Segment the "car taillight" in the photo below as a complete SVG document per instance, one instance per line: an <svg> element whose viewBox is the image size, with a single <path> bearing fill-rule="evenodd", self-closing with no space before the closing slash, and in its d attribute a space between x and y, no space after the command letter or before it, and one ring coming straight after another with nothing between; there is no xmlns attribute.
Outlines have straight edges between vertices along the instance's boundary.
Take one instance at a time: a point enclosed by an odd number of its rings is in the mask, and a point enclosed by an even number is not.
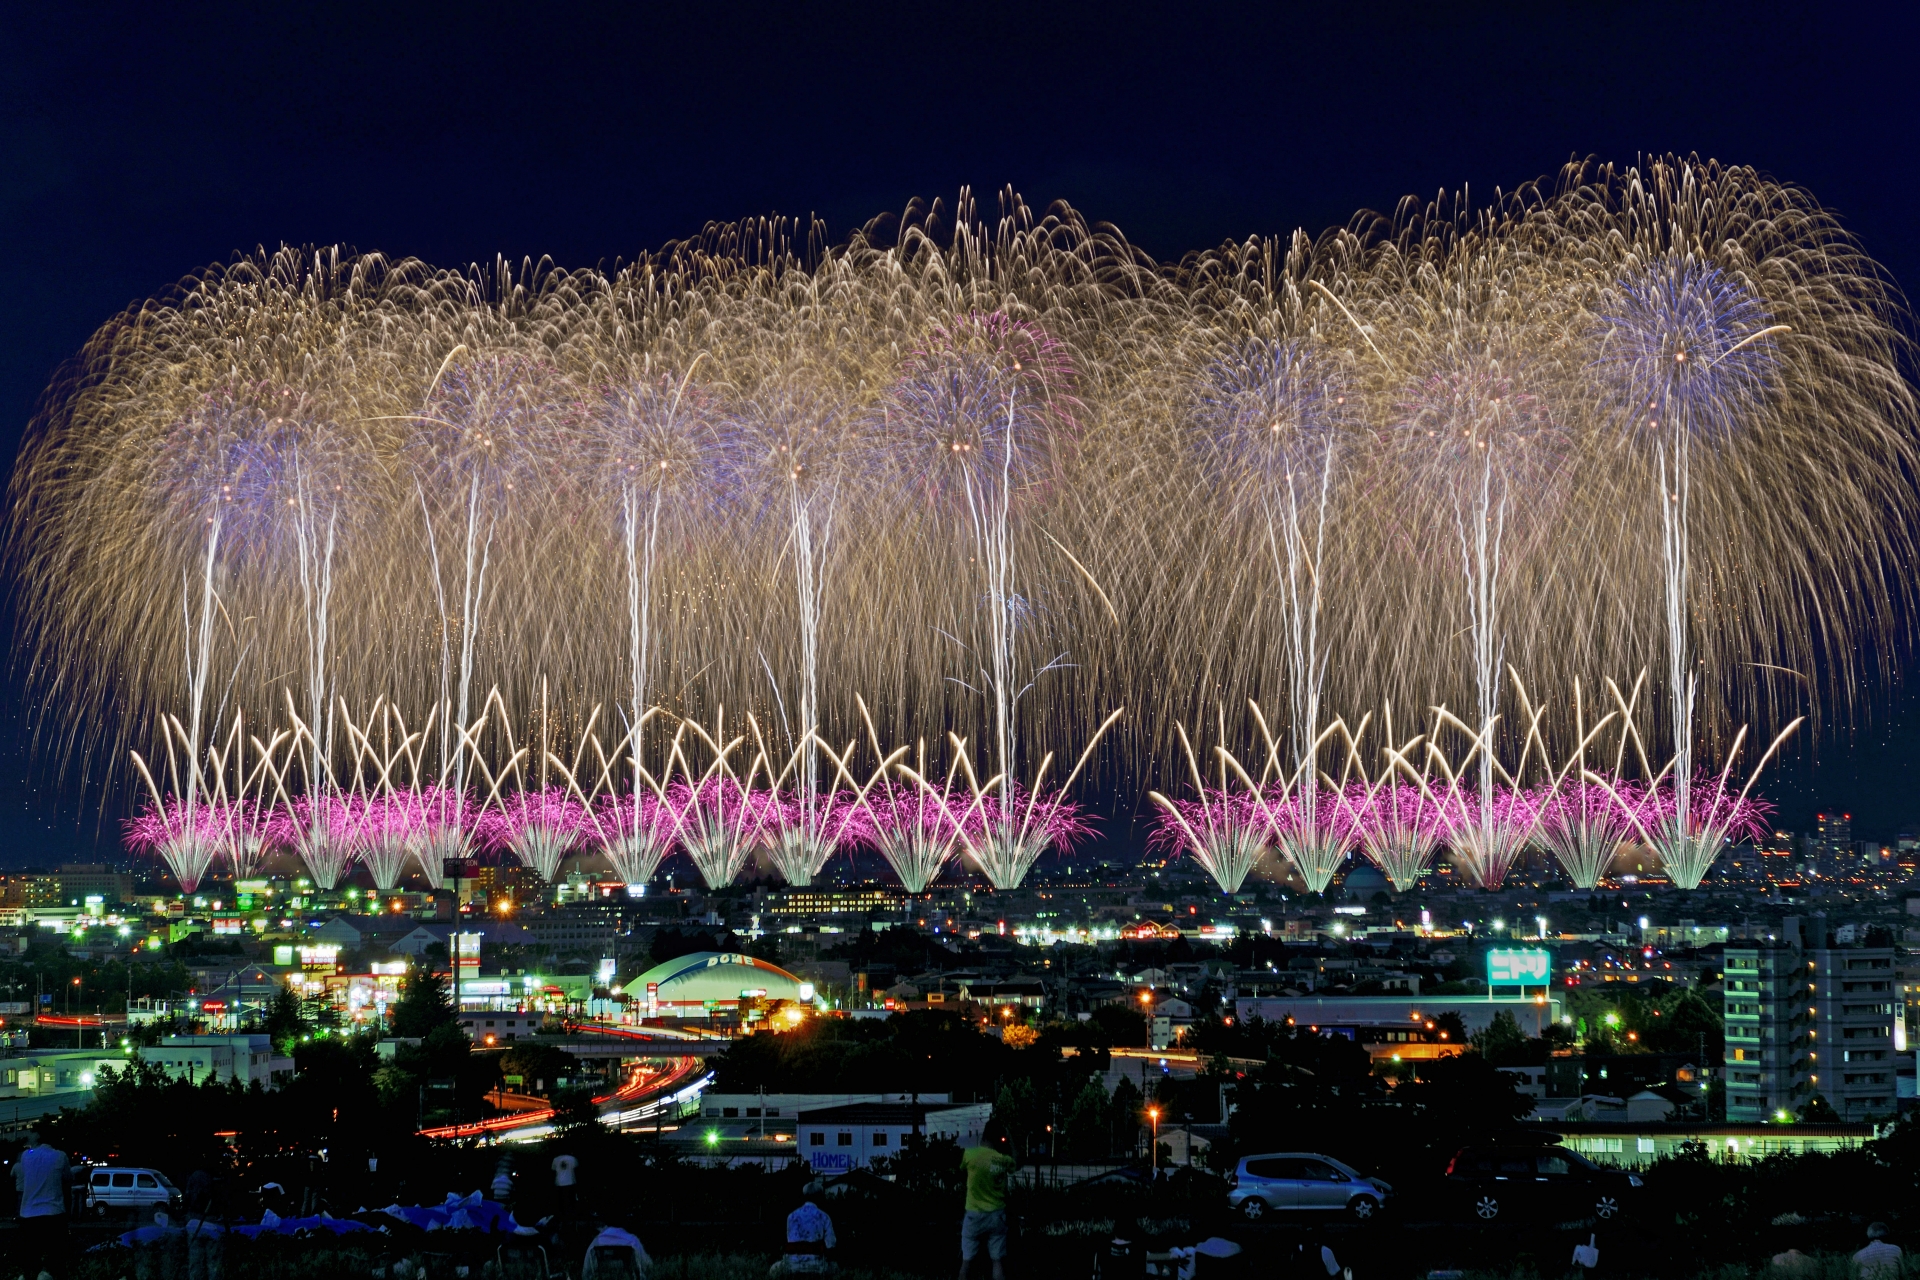
<svg viewBox="0 0 1920 1280"><path fill-rule="evenodd" d="M1453 1176L1459 1161L1458 1154L1450 1160L1443 1176L1449 1177Z"/></svg>
<svg viewBox="0 0 1920 1280"><path fill-rule="evenodd" d="M1239 1184L1237 1172L1229 1172L1227 1175L1227 1180L1229 1187L1237 1187Z"/></svg>

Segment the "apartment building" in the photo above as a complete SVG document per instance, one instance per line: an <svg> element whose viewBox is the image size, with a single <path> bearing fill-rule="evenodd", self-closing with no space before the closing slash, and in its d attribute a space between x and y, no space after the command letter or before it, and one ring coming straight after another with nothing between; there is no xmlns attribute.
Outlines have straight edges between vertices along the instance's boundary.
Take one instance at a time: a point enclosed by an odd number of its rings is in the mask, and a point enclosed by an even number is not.
<svg viewBox="0 0 1920 1280"><path fill-rule="evenodd" d="M1856 1122L1892 1116L1897 1109L1894 1056L1894 1027L1899 1003L1892 947L1836 945L1823 914L1806 919L1787 918L1778 941L1729 942L1724 955L1725 1072L1728 1122L1758 1123L1794 1114L1818 1093L1845 1121Z"/></svg>
<svg viewBox="0 0 1920 1280"><path fill-rule="evenodd" d="M1743 941L1728 944L1723 957L1725 1063L1727 1120L1732 1123L1769 1121L1782 1112L1790 1114L1806 1103L1811 1094L1813 1012L1810 1004L1807 962L1799 947L1789 942Z"/></svg>
<svg viewBox="0 0 1920 1280"><path fill-rule="evenodd" d="M1862 1121L1894 1115L1897 1106L1893 1038L1897 996L1894 975L1894 950L1890 947L1836 947L1807 951L1815 1023L1810 1080L1845 1121Z"/></svg>

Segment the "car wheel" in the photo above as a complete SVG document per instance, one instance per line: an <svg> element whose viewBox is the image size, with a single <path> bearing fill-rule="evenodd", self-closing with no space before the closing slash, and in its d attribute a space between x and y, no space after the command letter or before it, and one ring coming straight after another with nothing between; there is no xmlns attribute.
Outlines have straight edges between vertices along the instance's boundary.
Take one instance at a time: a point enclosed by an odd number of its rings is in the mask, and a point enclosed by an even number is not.
<svg viewBox="0 0 1920 1280"><path fill-rule="evenodd" d="M103 1219L107 1217L109 1212L107 1204L102 1203L96 1203L94 1207L94 1213L97 1218Z"/></svg>
<svg viewBox="0 0 1920 1280"><path fill-rule="evenodd" d="M1241 1210L1245 1218L1250 1221L1260 1221L1266 1216L1269 1207L1263 1199L1258 1196L1250 1196L1241 1204Z"/></svg>
<svg viewBox="0 0 1920 1280"><path fill-rule="evenodd" d="M1498 1219L1501 1209L1500 1201L1494 1196L1490 1194L1482 1194L1473 1202L1473 1210L1476 1217L1483 1221L1492 1221Z"/></svg>
<svg viewBox="0 0 1920 1280"><path fill-rule="evenodd" d="M1355 1196L1346 1207L1350 1218L1358 1222L1366 1222L1376 1217L1380 1209L1380 1202L1369 1196Z"/></svg>
<svg viewBox="0 0 1920 1280"><path fill-rule="evenodd" d="M1596 1202L1594 1208L1595 1217L1603 1221L1610 1220L1620 1213L1620 1204L1615 1196L1602 1194Z"/></svg>

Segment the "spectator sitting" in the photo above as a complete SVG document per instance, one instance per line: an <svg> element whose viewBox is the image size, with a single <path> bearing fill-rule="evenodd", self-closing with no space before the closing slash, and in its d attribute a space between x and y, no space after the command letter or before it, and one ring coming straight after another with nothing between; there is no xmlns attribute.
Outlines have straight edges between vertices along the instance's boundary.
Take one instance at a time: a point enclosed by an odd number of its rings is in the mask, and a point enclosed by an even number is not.
<svg viewBox="0 0 1920 1280"><path fill-rule="evenodd" d="M788 1216L785 1254L770 1267L769 1276L775 1278L794 1275L830 1275L838 1269L828 1256L837 1243L831 1219L811 1198L824 1194L824 1184L816 1178L803 1188L804 1203Z"/></svg>
<svg viewBox="0 0 1920 1280"><path fill-rule="evenodd" d="M1797 1248L1791 1248L1772 1256L1770 1266L1776 1274L1787 1277L1809 1275L1819 1269L1818 1261Z"/></svg>
<svg viewBox="0 0 1920 1280"><path fill-rule="evenodd" d="M601 1230L591 1241L580 1273L582 1280L635 1280L646 1275L651 1265L651 1260L638 1238L629 1232L616 1227L608 1227Z"/></svg>
<svg viewBox="0 0 1920 1280"><path fill-rule="evenodd" d="M1901 1274L1903 1263L1903 1253L1900 1247L1887 1241L1888 1226L1881 1222L1874 1222L1867 1227L1868 1244L1852 1256L1862 1280L1891 1280Z"/></svg>

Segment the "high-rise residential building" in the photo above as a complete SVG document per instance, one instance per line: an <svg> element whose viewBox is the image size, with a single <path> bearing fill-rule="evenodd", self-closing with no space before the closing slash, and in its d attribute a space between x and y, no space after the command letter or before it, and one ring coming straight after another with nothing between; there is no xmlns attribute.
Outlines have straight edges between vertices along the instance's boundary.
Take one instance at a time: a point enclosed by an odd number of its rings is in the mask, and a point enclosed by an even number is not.
<svg viewBox="0 0 1920 1280"><path fill-rule="evenodd" d="M1723 956L1725 1067L1727 1118L1730 1122L1762 1122L1797 1111L1810 1097L1812 1015L1806 960L1791 941L1743 941L1727 944Z"/></svg>
<svg viewBox="0 0 1920 1280"><path fill-rule="evenodd" d="M1896 1111L1894 1027L1898 997L1892 947L1836 945L1824 914L1805 919L1788 917L1777 941L1729 943L1723 961L1727 1119L1734 1122L1760 1122L1795 1113L1817 1093L1846 1121L1887 1118Z"/></svg>
<svg viewBox="0 0 1920 1280"><path fill-rule="evenodd" d="M1865 1120L1892 1116L1897 1108L1893 1043L1897 996L1894 978L1894 951L1892 947L1850 946L1807 950L1815 1018L1810 1082L1846 1121Z"/></svg>

